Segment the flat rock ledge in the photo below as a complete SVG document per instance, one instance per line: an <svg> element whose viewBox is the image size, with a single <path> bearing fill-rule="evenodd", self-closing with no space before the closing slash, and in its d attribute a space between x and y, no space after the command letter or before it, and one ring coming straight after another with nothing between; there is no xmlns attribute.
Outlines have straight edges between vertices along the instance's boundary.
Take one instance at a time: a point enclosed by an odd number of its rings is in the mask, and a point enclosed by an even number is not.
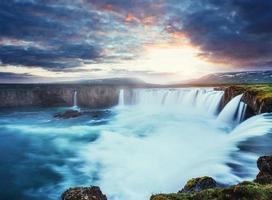
<svg viewBox="0 0 272 200"><path fill-rule="evenodd" d="M64 192L61 197L61 200L107 200L106 194L105 196L101 191L99 187L95 186L90 186L92 187L83 187L71 188Z"/></svg>

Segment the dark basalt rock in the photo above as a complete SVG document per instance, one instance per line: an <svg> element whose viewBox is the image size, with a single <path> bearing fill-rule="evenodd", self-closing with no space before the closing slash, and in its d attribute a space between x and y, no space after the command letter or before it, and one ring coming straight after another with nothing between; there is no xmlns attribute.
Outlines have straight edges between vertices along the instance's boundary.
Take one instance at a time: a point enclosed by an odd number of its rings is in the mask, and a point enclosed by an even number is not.
<svg viewBox="0 0 272 200"><path fill-rule="evenodd" d="M213 178L205 176L206 177L194 178L188 181L184 187L180 192L198 192L206 189L215 188L217 184L216 185L216 181Z"/></svg>
<svg viewBox="0 0 272 200"><path fill-rule="evenodd" d="M106 110L95 110L97 111L92 111L86 112L84 113L88 115L92 118L96 118L94 119L105 117L103 116L108 116L106 115L110 112Z"/></svg>
<svg viewBox="0 0 272 200"><path fill-rule="evenodd" d="M62 200L107 200L106 194L105 196L101 191L99 187L95 186L90 186L92 187L83 187L71 188L64 192L61 197Z"/></svg>
<svg viewBox="0 0 272 200"><path fill-rule="evenodd" d="M71 118L75 118L80 116L83 114L79 111L75 110L68 110L63 113L58 113L54 115L54 118L67 119Z"/></svg>
<svg viewBox="0 0 272 200"><path fill-rule="evenodd" d="M257 167L258 167L260 171L264 172L268 172L268 173L272 174L272 156L264 156L260 157L257 161Z"/></svg>
<svg viewBox="0 0 272 200"><path fill-rule="evenodd" d="M262 184L272 184L272 156L262 156L264 157L260 157L257 162L257 165L260 171L257 176L255 180L255 182Z"/></svg>
<svg viewBox="0 0 272 200"><path fill-rule="evenodd" d="M268 112L272 112L272 99L270 98L263 98L265 99L258 98L258 92L253 90L247 89L246 87L238 86L230 86L226 87L222 87L221 90L224 90L224 94L220 104L220 109L222 110L227 103L236 96L240 94L244 94L241 100L242 101L248 105L247 109L246 118L259 114Z"/></svg>

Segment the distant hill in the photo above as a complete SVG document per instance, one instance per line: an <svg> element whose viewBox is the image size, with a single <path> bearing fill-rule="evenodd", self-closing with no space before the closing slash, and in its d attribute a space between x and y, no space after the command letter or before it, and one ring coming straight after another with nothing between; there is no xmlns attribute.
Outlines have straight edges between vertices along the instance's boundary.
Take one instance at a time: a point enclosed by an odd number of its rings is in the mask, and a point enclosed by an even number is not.
<svg viewBox="0 0 272 200"><path fill-rule="evenodd" d="M69 87L72 85L104 85L108 86L127 87L149 87L153 84L149 84L139 79L133 78L108 78L106 79L91 79L87 80L67 81L63 81L47 83L0 83L0 89L3 88L23 88L40 87L44 87L51 86L49 87L58 86L65 86Z"/></svg>
<svg viewBox="0 0 272 200"><path fill-rule="evenodd" d="M187 84L249 84L268 83L272 83L272 71L248 71L246 72L232 72L218 73L210 74L194 80L188 81Z"/></svg>
<svg viewBox="0 0 272 200"><path fill-rule="evenodd" d="M75 81L69 82L71 81L62 82L60 83L79 84L83 84L100 85L107 85L124 86L132 86L143 85L147 84L143 81L139 79L135 78L105 78L107 79L102 79L84 80Z"/></svg>

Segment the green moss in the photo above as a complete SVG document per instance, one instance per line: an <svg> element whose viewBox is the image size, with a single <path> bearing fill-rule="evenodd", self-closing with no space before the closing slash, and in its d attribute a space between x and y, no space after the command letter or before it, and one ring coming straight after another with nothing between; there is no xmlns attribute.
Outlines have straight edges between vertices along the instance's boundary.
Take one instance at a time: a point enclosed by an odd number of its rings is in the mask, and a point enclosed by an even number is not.
<svg viewBox="0 0 272 200"><path fill-rule="evenodd" d="M198 183L203 181L204 180L210 178L207 176L205 176L203 177L190 179L185 186L186 187L190 188L197 184Z"/></svg>
<svg viewBox="0 0 272 200"><path fill-rule="evenodd" d="M166 194L162 194L154 195L149 199L154 200L225 200L229 199L246 200L271 200L272 198L272 186L271 184L267 185L262 185L252 182L244 182L237 185L226 188L219 188L207 189L200 192L190 193L184 193Z"/></svg>
<svg viewBox="0 0 272 200"><path fill-rule="evenodd" d="M189 180L186 184L183 190L188 191L192 191L190 190L194 191L204 189L212 188L216 186L216 182L210 177L206 176L203 177L195 178Z"/></svg>
<svg viewBox="0 0 272 200"><path fill-rule="evenodd" d="M239 87L248 91L256 94L257 99L261 101L267 99L271 98L272 100L272 84L256 84L254 85L239 85Z"/></svg>

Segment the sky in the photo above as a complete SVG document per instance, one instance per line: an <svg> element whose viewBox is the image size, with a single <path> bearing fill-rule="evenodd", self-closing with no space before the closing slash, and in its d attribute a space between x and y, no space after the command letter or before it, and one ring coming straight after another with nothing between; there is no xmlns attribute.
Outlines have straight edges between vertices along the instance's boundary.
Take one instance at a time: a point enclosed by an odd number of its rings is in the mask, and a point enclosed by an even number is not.
<svg viewBox="0 0 272 200"><path fill-rule="evenodd" d="M117 77L128 77L139 78L149 82L176 82L200 77L207 74L216 72L257 70L270 69L272 61L272 1L268 0L0 0L0 82L47 82L69 80L94 79Z"/></svg>

